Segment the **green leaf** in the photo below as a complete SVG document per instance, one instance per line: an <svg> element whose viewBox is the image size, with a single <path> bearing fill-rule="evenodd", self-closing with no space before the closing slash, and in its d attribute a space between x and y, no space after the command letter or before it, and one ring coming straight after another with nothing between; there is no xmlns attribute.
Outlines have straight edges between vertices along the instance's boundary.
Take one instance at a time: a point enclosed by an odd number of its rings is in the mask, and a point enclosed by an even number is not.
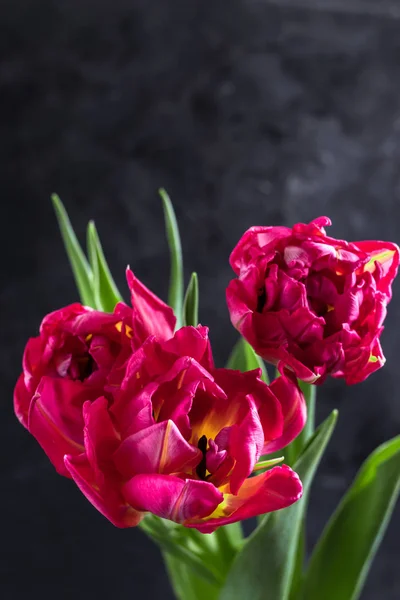
<svg viewBox="0 0 400 600"><path fill-rule="evenodd" d="M184 325L190 325L196 327L198 323L199 290L197 273L193 272L191 276L188 287L186 292L184 302L183 309Z"/></svg>
<svg viewBox="0 0 400 600"><path fill-rule="evenodd" d="M355 600L359 597L374 556L381 542L400 491L400 436L397 437L377 448L365 461L351 486L325 528L313 552L305 580L301 598L305 600Z"/></svg>
<svg viewBox="0 0 400 600"><path fill-rule="evenodd" d="M260 470L265 470L274 466L284 461L284 456L279 456L281 457L272 458L268 458L260 460L257 462L253 469L253 472Z"/></svg>
<svg viewBox="0 0 400 600"><path fill-rule="evenodd" d="M100 310L112 313L116 304L122 300L122 296L119 292L109 269L100 241L94 221L90 221L87 228L87 245L90 262L93 275L93 290L96 306Z"/></svg>
<svg viewBox="0 0 400 600"><path fill-rule="evenodd" d="M183 266L182 251L179 231L173 207L167 192L163 189L159 189L159 193L162 199L163 205L166 231L171 260L170 284L169 288L168 303L174 311L177 320L176 329L181 328L183 321Z"/></svg>
<svg viewBox="0 0 400 600"><path fill-rule="evenodd" d="M306 515L304 514L298 538L293 570L290 587L289 600L298 600L299 596L299 590L302 583L304 572L304 566L306 554ZM306 507L303 512L306 513L307 507Z"/></svg>
<svg viewBox="0 0 400 600"><path fill-rule="evenodd" d="M73 273L81 300L84 305L95 308L95 301L92 287L93 277L92 270L82 249L78 241L64 206L57 194L53 194L51 197L65 247Z"/></svg>
<svg viewBox="0 0 400 600"><path fill-rule="evenodd" d="M170 581L176 596L180 600L218 600L219 587L206 581L198 575L179 559L164 551L163 555Z"/></svg>
<svg viewBox="0 0 400 600"><path fill-rule="evenodd" d="M223 535L229 540L230 545L236 549L242 546L243 540L243 532L241 522L235 522L218 528L214 533L214 535L219 532L223 531ZM221 542L221 535L219 538L219 545Z"/></svg>
<svg viewBox="0 0 400 600"><path fill-rule="evenodd" d="M258 356L250 345L242 338L240 338L234 347L227 363L226 368L237 370L244 372L255 369L261 368L262 372L262 379L267 383L269 383L268 375L263 360Z"/></svg>
<svg viewBox="0 0 400 600"><path fill-rule="evenodd" d="M285 448L283 452L285 456L285 462L291 466L293 465L313 434L315 426L315 413L316 391L316 386L299 380L298 382L300 387L304 394L307 406L307 420L303 429L299 435Z"/></svg>
<svg viewBox="0 0 400 600"><path fill-rule="evenodd" d="M285 455L285 462L290 466L294 465L297 459L307 444L314 433L315 425L316 386L302 381L298 380L299 385L302 390L305 397L307 408L307 420L302 432L282 451ZM295 562L291 585L290 600L295 600L297 597L298 590L302 580L306 551L306 511L305 509L297 548Z"/></svg>
<svg viewBox="0 0 400 600"><path fill-rule="evenodd" d="M223 578L215 563L214 565L212 554L207 551L207 548L198 548L193 545L191 534L186 532L182 526L171 525L163 520L154 516L149 514L140 522L140 527L163 551L176 558L185 565L199 577L203 579L212 586L216 586L221 585Z"/></svg>
<svg viewBox="0 0 400 600"><path fill-rule="evenodd" d="M337 411L333 411L317 430L295 465L295 469L303 483L304 490L302 499L286 509L267 514L261 523L248 539L243 548L237 555L220 596L220 600L241 600L246 597L255 600L265 600L266 596L272 600L287 600L289 596L292 577L295 569L299 538L308 494L315 472L333 431L337 418Z"/></svg>

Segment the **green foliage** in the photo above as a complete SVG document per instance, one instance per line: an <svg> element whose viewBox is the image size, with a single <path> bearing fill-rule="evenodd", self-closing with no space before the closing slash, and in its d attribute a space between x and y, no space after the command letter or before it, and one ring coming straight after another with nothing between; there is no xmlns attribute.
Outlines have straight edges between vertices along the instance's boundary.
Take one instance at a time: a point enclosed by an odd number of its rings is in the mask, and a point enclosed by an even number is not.
<svg viewBox="0 0 400 600"><path fill-rule="evenodd" d="M258 356L250 345L242 338L240 338L234 347L232 352L228 360L226 367L230 369L239 370L243 372L259 368L262 370L262 379L267 383L269 383L268 375L263 360Z"/></svg>
<svg viewBox="0 0 400 600"><path fill-rule="evenodd" d="M184 325L188 325L197 326L198 322L199 291L199 287L197 274L194 272L191 276L186 292L184 301L183 310Z"/></svg>
<svg viewBox="0 0 400 600"><path fill-rule="evenodd" d="M286 509L267 514L263 520L246 542L234 561L226 582L220 596L220 600L241 600L246 597L255 600L264 600L268 598L279 600L288 600L296 565L296 555L298 551L298 541L301 534L303 519L307 498L312 481L318 465L334 429L337 418L337 410L332 413L316 431L296 463L294 467L303 483L304 491L302 499Z"/></svg>
<svg viewBox="0 0 400 600"><path fill-rule="evenodd" d="M325 528L313 552L300 597L304 600L355 600L359 597L374 556L381 542L400 491L400 436L397 437L377 448L364 463L351 486Z"/></svg>
<svg viewBox="0 0 400 600"><path fill-rule="evenodd" d="M91 268L93 275L93 281L92 285L95 302L97 308L106 312L113 312L116 304L123 300L119 292L114 281L105 258L94 221L90 221L87 228L87 245Z"/></svg>
<svg viewBox="0 0 400 600"><path fill-rule="evenodd" d="M176 328L179 329L183 323L183 266L182 251L179 231L174 210L170 199L167 193L164 189L160 189L159 192L162 199L164 212L166 232L170 252L171 262L170 284L169 288L168 303L174 311L177 321Z"/></svg>
<svg viewBox="0 0 400 600"><path fill-rule="evenodd" d="M83 304L90 307L95 307L95 302L93 288L93 272L81 247L78 241L64 206L59 197L54 193L51 198L53 203L62 237L72 270L80 297Z"/></svg>
<svg viewBox="0 0 400 600"><path fill-rule="evenodd" d="M115 306L122 298L115 284L105 258L97 231L93 221L89 222L87 230L87 245L90 263L80 245L63 204L57 194L52 194L52 200L62 237L82 303L87 306L108 312L112 312Z"/></svg>

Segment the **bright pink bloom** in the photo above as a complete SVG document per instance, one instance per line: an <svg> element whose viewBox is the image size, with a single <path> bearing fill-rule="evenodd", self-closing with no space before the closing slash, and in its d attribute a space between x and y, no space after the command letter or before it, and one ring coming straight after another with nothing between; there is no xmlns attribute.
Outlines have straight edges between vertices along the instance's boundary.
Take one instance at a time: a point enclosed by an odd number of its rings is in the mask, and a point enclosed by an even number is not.
<svg viewBox="0 0 400 600"><path fill-rule="evenodd" d="M233 324L243 336L264 359L274 364L281 362L292 369L301 380L320 383L329 375L345 378L348 384L361 382L386 362L379 341L386 312L386 307L391 298L391 285L397 273L399 262L399 249L396 244L377 241L348 242L328 237L323 226L332 225L328 217L321 217L308 224L299 223L291 229L284 227L252 227L244 234L231 254L230 263L238 278L230 282L227 291L227 302Z"/></svg>
<svg viewBox="0 0 400 600"><path fill-rule="evenodd" d="M167 342L150 336L131 357L125 369L125 376L120 386L115 386L112 373L103 396L83 406L84 430L84 449L80 455L73 454L65 457L66 468L82 491L98 510L117 526L128 527L136 524L146 512L210 533L218 526L288 506L301 497L302 486L297 474L284 465L250 478L261 455L284 447L301 431L306 419L305 401L294 378L283 375L269 386L260 381L260 370L245 373L214 368L206 327L183 327Z"/></svg>
<svg viewBox="0 0 400 600"><path fill-rule="evenodd" d="M28 341L23 358L23 371L17 383L14 394L14 405L16 414L20 421L36 438L60 473L69 476L64 464L64 454L77 455L84 451L82 406L87 401L91 402L104 395L104 387L113 368L114 381L118 371L123 378L123 366L136 348L152 333L166 339L174 334L175 319L172 310L154 295L128 271L127 276L132 298L132 308L122 303L117 304L113 314L108 314L88 308L76 303L47 315L41 324L39 336Z"/></svg>

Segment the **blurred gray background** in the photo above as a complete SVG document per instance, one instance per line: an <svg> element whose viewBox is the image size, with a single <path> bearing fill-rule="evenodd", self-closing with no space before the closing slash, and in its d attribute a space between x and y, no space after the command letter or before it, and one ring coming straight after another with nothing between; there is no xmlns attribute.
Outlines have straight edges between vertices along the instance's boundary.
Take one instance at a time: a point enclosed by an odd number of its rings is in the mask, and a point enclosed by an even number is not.
<svg viewBox="0 0 400 600"><path fill-rule="evenodd" d="M43 600L153 598L171 599L158 550L137 530L117 530L96 512L71 482L58 476L34 439L20 426L13 415L12 393L27 338L36 334L43 314L78 299L49 199L51 192L59 193L83 242L87 220L94 218L119 288L125 292L124 271L128 263L145 283L165 299L168 285L168 259L158 187L166 187L174 203L181 228L187 277L193 269L200 275L200 322L210 326L216 361L222 366L236 338L225 307L224 290L232 275L228 263L229 253L246 227L257 224L287 224L328 214L333 220L332 235L352 240L373 238L400 241L400 4L371 0L345 1L169 0L0 0L0 182L2 214L1 356L0 369L2 392L0 433L2 553L0 564L0 589L3 600L19 600L33 594ZM399 433L398 364L399 354L400 286L396 283L382 342L388 365L364 383L352 388L331 380L318 395L318 421L337 406L341 419L313 489L309 542L313 543L363 460L378 444ZM400 599L399 548L400 512L398 507L364 589L362 600Z"/></svg>

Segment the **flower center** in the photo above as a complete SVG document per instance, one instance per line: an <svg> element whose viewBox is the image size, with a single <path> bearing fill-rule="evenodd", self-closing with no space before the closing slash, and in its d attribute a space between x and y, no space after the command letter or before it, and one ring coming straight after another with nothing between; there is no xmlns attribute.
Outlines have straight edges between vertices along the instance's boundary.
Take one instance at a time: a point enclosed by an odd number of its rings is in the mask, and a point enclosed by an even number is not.
<svg viewBox="0 0 400 600"><path fill-rule="evenodd" d="M207 442L208 444L206 435L202 435L199 440L198 443L198 448L201 450L202 454L202 458L196 469L197 474L200 479L205 480L206 478L206 462Z"/></svg>
<svg viewBox="0 0 400 600"><path fill-rule="evenodd" d="M96 369L96 364L93 358L88 352L73 359L72 363L69 369L69 374L71 379L83 381L87 379Z"/></svg>
<svg viewBox="0 0 400 600"><path fill-rule="evenodd" d="M265 286L262 286L258 291L257 307L256 311L259 313L262 313L266 302L266 293Z"/></svg>

